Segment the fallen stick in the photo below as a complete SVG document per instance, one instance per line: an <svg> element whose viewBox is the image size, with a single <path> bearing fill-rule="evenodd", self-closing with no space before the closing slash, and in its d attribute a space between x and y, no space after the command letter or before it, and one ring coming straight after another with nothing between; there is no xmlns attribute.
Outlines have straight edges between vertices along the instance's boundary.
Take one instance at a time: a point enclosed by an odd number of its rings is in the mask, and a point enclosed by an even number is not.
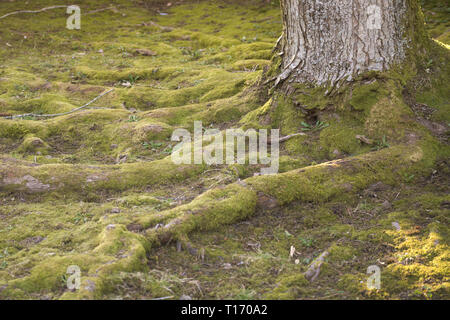
<svg viewBox="0 0 450 320"><path fill-rule="evenodd" d="M294 134L293 134L283 137L282 136L279 140L280 144L282 142L284 142L294 137L299 136L304 136L307 134L303 133L296 133Z"/></svg>
<svg viewBox="0 0 450 320"><path fill-rule="evenodd" d="M155 298L149 300L162 300L171 299L175 297L173 296L167 296L165 297Z"/></svg>
<svg viewBox="0 0 450 320"><path fill-rule="evenodd" d="M307 134L303 133L296 133L294 134L288 135L280 138L278 142L281 143L286 141L294 137L299 136L304 136ZM268 144L271 144L271 140L267 140Z"/></svg>
<svg viewBox="0 0 450 320"><path fill-rule="evenodd" d="M114 88L112 88L96 97L92 100L80 107L78 107L67 112L60 113L54 114L37 114L31 113L19 115L5 116L3 116L3 118L10 119L14 119L28 117L47 117L45 118L60 116L70 114L85 108L87 107L100 98L114 90Z"/></svg>
<svg viewBox="0 0 450 320"><path fill-rule="evenodd" d="M47 11L53 9L62 8L66 8L69 6L63 5L56 5L58 6L53 6L44 8L37 10L22 10L8 13L0 17L0 19L2 19L12 15L14 15L22 13L38 13ZM87 12L85 15L104 11L109 10L113 10L114 12L118 12L117 8L113 6L110 7L98 9Z"/></svg>
<svg viewBox="0 0 450 320"><path fill-rule="evenodd" d="M95 10L90 11L86 13L85 14L85 15L90 14L96 13L104 11L111 10L116 13L118 13L119 12L115 6L109 6L111 7L97 9Z"/></svg>
<svg viewBox="0 0 450 320"><path fill-rule="evenodd" d="M370 145L374 144L373 143L373 140L370 139L362 135L356 135L355 137L363 143Z"/></svg>

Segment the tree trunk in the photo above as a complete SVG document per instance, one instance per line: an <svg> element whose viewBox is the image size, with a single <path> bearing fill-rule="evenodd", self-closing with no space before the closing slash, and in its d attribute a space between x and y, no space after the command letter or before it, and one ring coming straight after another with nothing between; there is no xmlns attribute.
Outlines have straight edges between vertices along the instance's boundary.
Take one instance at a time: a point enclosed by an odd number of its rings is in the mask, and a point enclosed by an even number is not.
<svg viewBox="0 0 450 320"><path fill-rule="evenodd" d="M281 40L282 70L276 81L276 85L289 78L289 82L310 83L321 85L328 84L332 85L341 80L351 80L357 75L367 71L382 71L387 70L395 64L403 62L408 52L416 40L416 34L423 34L424 27L417 0L281 0L284 28Z"/></svg>

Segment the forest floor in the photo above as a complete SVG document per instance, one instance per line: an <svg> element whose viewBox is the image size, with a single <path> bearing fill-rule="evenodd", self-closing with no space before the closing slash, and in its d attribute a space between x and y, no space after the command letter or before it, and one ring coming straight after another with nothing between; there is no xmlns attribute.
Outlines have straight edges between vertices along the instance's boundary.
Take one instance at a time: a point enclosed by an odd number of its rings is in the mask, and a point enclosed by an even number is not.
<svg viewBox="0 0 450 320"><path fill-rule="evenodd" d="M175 143L169 140L175 128L193 129L193 121L202 121L203 126L219 129L262 126L256 119L268 112L266 100L255 88L266 66L270 66L273 48L282 30L279 4L262 1L178 1L169 6L163 1L83 0L81 30L65 29L67 16L63 8L37 13L23 13L0 18L0 131L0 299L69 299L73 298L136 299L174 298L216 299L450 299L450 272L448 130L450 119L448 60L429 59L424 74L409 93L414 101L405 113L437 143L437 155L433 166L417 173L401 169L391 176L361 178L368 183L339 194L327 185L316 185L316 195L282 200L284 206L258 206L254 212L245 204L255 202L238 184L245 180L258 187L259 166L241 165L174 165L169 157ZM310 117L289 109L271 115L273 128L297 119L303 120L282 128L283 136L301 131L306 134L281 145L280 174L317 167L330 161L382 151L385 156L404 126L403 117L395 118L385 133L367 126L368 110L381 101L384 88L372 82L355 92L349 104L362 115L359 119L346 111L327 108ZM194 210L195 205L211 208L215 223L200 219L191 229L161 246L154 243L151 230L186 208ZM428 28L443 50L450 49L449 11L440 1L423 1ZM35 10L54 5L54 1L42 0L29 3L19 0L0 3L0 16L18 10ZM81 267L82 290L67 290L68 266ZM381 269L381 289L367 289L368 267L374 265ZM327 252L317 278L311 281L304 276L314 259ZM37 115L69 112L111 89L115 89L79 112L45 119ZM367 145L354 137L362 134L377 142ZM230 203L220 204L234 190L236 194ZM35 114L15 119L7 118L24 114ZM384 170L367 165L369 171ZM273 188L288 188L283 183Z"/></svg>

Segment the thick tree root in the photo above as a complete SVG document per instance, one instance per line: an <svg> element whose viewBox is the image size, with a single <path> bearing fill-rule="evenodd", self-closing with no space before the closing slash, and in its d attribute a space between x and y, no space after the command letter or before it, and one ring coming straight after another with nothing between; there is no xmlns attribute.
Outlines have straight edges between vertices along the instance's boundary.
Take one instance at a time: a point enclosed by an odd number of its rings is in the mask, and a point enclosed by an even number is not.
<svg viewBox="0 0 450 320"><path fill-rule="evenodd" d="M322 164L275 175L256 176L227 186L221 189L213 189L203 194L190 203L162 212L157 215L141 218L138 222L146 231L147 237L159 243L163 243L195 230L209 230L244 219L254 214L257 209L269 209L287 204L294 201L298 201L322 203L334 198L357 192L377 182L394 185L399 181L399 177L410 171L414 171L417 174L427 166L422 163L423 153L421 148L402 145L346 159L327 162Z"/></svg>
<svg viewBox="0 0 450 320"><path fill-rule="evenodd" d="M60 259L81 262L89 256L90 263L87 271L87 276L83 277L80 290L66 293L60 298L92 298L99 297L109 291L111 286L107 276L122 271L133 272L147 269L146 258L151 249L174 240L185 242L188 234L194 231L217 229L224 225L231 224L246 219L259 211L284 205L294 201L314 202L319 203L341 197L345 199L346 194L358 192L377 182L395 185L399 181L399 177L409 172L421 174L433 165L435 159L425 159L423 150L417 146L399 145L378 151L345 159L333 161L281 174L254 177L220 188L209 190L190 203L149 216L145 216L134 222L133 225L141 225L140 233L129 231L124 225L108 225L98 238L99 244L90 255L57 257L33 268L30 276L16 280L9 284L17 288L26 287L28 282L37 282L48 265L66 265ZM33 174L39 177L43 174L36 174L40 168L22 168L21 174ZM119 174L110 171L106 174L118 180ZM130 177L122 177L126 182ZM84 177L88 168L84 168ZM98 169L88 173L98 172Z"/></svg>
<svg viewBox="0 0 450 320"><path fill-rule="evenodd" d="M53 164L35 166L20 164L15 161L4 161L0 166L0 192L46 193L63 191L67 192L82 193L100 191L120 191L136 187L164 184L182 180L204 171L204 166L190 165L177 166L169 158L145 163L144 162L116 165L101 165L97 166L87 165Z"/></svg>

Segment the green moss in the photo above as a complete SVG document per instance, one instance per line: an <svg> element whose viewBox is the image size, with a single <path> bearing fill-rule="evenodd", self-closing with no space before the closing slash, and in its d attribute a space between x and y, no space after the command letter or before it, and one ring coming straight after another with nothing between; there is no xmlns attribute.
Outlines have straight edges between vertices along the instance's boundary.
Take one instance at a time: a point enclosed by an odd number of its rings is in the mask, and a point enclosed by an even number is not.
<svg viewBox="0 0 450 320"><path fill-rule="evenodd" d="M401 168L408 164L411 171L420 172L420 169L425 170L429 170L429 165L437 159L430 155L429 162L428 158L424 158L423 151L419 148L415 148L400 146L382 150L375 153L371 153L356 157L349 161L336 162L326 163L322 165L318 165L273 176L265 176L258 178L253 178L247 179L252 186L265 193L273 196L282 204L297 200L321 202L329 200L332 197L346 192L343 186L349 183L356 189L365 187L372 183L385 180L386 183L393 183L397 180L395 172L391 167L394 162ZM376 166L366 167L367 163L371 163L372 161L377 162ZM335 169L337 173L336 176L330 176ZM387 164L389 169L386 169Z"/></svg>
<svg viewBox="0 0 450 320"><path fill-rule="evenodd" d="M137 195L129 195L121 198L117 200L117 202L126 206L134 206L153 205L157 205L161 204L162 201L153 196L136 194Z"/></svg>
<svg viewBox="0 0 450 320"><path fill-rule="evenodd" d="M380 97L384 97L388 94L387 90L383 88L382 84L378 81L374 81L374 82L370 84L362 85L352 89L352 96L349 103L355 110L369 112L374 105L379 101Z"/></svg>
<svg viewBox="0 0 450 320"><path fill-rule="evenodd" d="M305 287L309 286L309 283L302 274L295 274L297 275L284 276L277 279L277 286L269 293L264 296L265 299L284 300L290 300L295 299L301 296L305 291Z"/></svg>
<svg viewBox="0 0 450 320"><path fill-rule="evenodd" d="M237 61L232 64L232 70L248 71L251 70L260 70L269 65L270 63L269 61L265 60L252 59L250 60L241 60Z"/></svg>
<svg viewBox="0 0 450 320"><path fill-rule="evenodd" d="M291 100L282 96L273 100L275 101L272 103L270 115L271 122L272 128L281 128L281 134L286 135L296 133L300 131L300 122L304 119L301 111L295 109Z"/></svg>
<svg viewBox="0 0 450 320"><path fill-rule="evenodd" d="M449 26L448 11L448 6L444 3L440 1L434 0L422 0L421 5L424 12L427 29L432 37L446 44L450 44Z"/></svg>
<svg viewBox="0 0 450 320"><path fill-rule="evenodd" d="M265 104L258 108L254 110L249 112L244 116L243 116L239 122L239 123L245 131L246 130L252 128L257 129L262 128L266 128L260 123L263 121L263 117L268 114L272 105L272 99L269 99ZM266 127L268 126L267 124Z"/></svg>
<svg viewBox="0 0 450 320"><path fill-rule="evenodd" d="M339 262L350 260L356 257L356 252L355 248L343 246L341 245L335 244L328 249L329 255L327 259L328 260L334 262L338 261Z"/></svg>
<svg viewBox="0 0 450 320"><path fill-rule="evenodd" d="M49 148L50 148L47 143L46 143L41 139L32 135L29 135L25 136L24 140L20 146L17 151L21 153L45 154L48 153Z"/></svg>
<svg viewBox="0 0 450 320"><path fill-rule="evenodd" d="M203 194L199 197L189 204L175 208L165 212L163 216L154 216L141 218L139 222L146 228L152 227L161 222L165 222L169 219L176 219L170 224L173 230L169 231L180 237L195 230L207 230L216 229L225 224L230 224L250 216L254 213L256 202L256 196L254 192L235 184L227 186L225 189L212 190Z"/></svg>
<svg viewBox="0 0 450 320"><path fill-rule="evenodd" d="M348 154L354 154L358 153L361 149L361 144L356 138L361 129L357 127L346 126L336 122L329 124L331 125L320 132L320 144L327 152L328 157L332 159L340 155L342 152Z"/></svg>
<svg viewBox="0 0 450 320"><path fill-rule="evenodd" d="M159 140L165 140L169 139L173 131L172 127L164 123L154 121L150 121L146 118L145 120L139 121L137 125L132 129L133 132L132 137L133 141L137 142L137 143L146 141ZM127 127L120 128L126 133L130 131Z"/></svg>
<svg viewBox="0 0 450 320"><path fill-rule="evenodd" d="M439 159L447 159L450 151L424 127L414 122L418 115L410 111L404 95L435 110L429 120L448 122L448 53L445 46L427 44L421 32L418 45L428 49L410 64L384 73L368 73L337 89L295 85L289 99L278 93L271 100L259 89L261 73L267 80L278 74L281 58L271 50L281 31L279 4L212 2L188 3L165 8L167 16L153 15L151 10L119 0L116 8L84 16L80 32L66 30L63 10L49 10L27 24L27 39L3 27L0 38L11 45L0 47L3 60L0 75L0 114L64 112L88 102L110 87L116 89L82 111L53 119L0 120L0 182L1 186L0 227L0 297L7 299L153 298L188 294L196 299L395 298L446 298L448 294L448 228L446 224L445 167L435 165ZM280 175L254 177L235 184L231 183L249 176L258 168L246 165L221 168L173 164L164 151L170 149L169 137L174 128L192 128L194 120L202 120L205 127L280 128L282 135L303 132L307 135L291 139L281 144ZM369 292L365 286L367 266L383 262L382 290ZM331 252L316 281L309 283L303 275L311 261L325 250ZM429 24L433 36L445 41L445 23L435 21L443 16L434 0L426 9L437 13ZM67 266L81 266L82 288L74 292L66 290ZM20 31L27 13L8 17L8 28ZM87 1L82 9L90 11L112 5L103 1ZM2 13L29 8L23 3L3 3ZM371 197L369 186L382 181L389 189ZM374 145L362 145L355 137L358 133L376 141ZM390 147L368 154L377 144L384 136ZM302 121L313 127L319 121L329 126L305 131ZM49 0L30 4L37 9L54 4ZM137 54L136 49L148 49L157 53L152 56ZM181 253L169 242L176 239L181 241ZM421 180L433 172L432 184ZM400 223L400 232L392 227L392 222ZM341 161L322 162L350 155ZM289 259L291 245L297 249ZM149 19L163 27L148 24ZM153 142L162 147L149 148Z"/></svg>
<svg viewBox="0 0 450 320"><path fill-rule="evenodd" d="M336 102L331 100L328 94L330 89L325 87L317 86L312 86L308 84L294 84L295 90L293 94L293 102L297 105L303 109L310 110L318 109L321 110Z"/></svg>
<svg viewBox="0 0 450 320"><path fill-rule="evenodd" d="M299 168L307 166L309 163L308 159L302 158L294 158L287 156L281 156L279 160L279 171L280 173L290 171Z"/></svg>

